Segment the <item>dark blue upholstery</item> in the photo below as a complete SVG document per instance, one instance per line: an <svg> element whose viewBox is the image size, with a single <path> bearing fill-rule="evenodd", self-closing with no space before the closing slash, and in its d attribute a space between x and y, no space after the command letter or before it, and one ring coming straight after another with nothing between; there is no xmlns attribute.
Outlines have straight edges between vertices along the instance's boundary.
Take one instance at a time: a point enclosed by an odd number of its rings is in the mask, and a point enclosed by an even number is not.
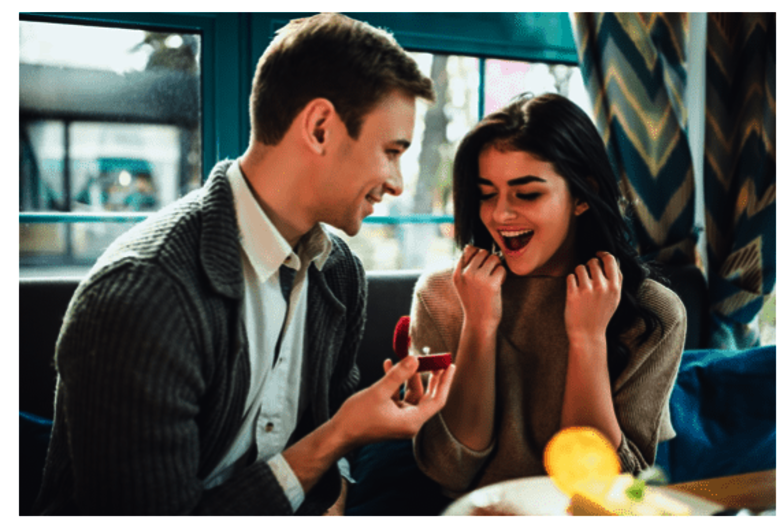
<svg viewBox="0 0 780 520"><path fill-rule="evenodd" d="M684 352L678 377L671 396L671 419L678 437L659 445L656 464L663 468L672 483L724 476L776 468L776 346L766 346L742 351L702 350Z"/></svg>
<svg viewBox="0 0 780 520"><path fill-rule="evenodd" d="M28 413L20 412L20 429L19 433L20 445L19 453L20 467L20 515L29 515L31 508L41 484L43 469L52 425L52 421Z"/></svg>
<svg viewBox="0 0 780 520"><path fill-rule="evenodd" d="M422 473L418 468L413 456L411 440L396 440L383 442L366 446L360 449L352 465L352 476L356 482L348 491L345 515L350 516L439 516L452 501L441 494L440 486Z"/></svg>

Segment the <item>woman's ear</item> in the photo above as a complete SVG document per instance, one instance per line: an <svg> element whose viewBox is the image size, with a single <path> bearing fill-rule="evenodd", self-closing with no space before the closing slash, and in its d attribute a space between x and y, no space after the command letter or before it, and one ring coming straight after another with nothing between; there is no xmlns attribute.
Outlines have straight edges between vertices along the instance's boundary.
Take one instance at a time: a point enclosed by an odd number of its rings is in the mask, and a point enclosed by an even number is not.
<svg viewBox="0 0 780 520"><path fill-rule="evenodd" d="M590 208L587 202L578 198L575 201L575 216L579 216ZM589 176L584 179L591 187L594 193L598 195L598 184L594 178Z"/></svg>

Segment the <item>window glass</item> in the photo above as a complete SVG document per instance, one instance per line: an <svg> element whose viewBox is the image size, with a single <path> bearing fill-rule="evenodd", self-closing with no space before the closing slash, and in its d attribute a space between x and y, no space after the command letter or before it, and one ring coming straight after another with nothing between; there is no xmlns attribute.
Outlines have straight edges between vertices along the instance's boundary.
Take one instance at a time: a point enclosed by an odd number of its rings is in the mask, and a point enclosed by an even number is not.
<svg viewBox="0 0 780 520"><path fill-rule="evenodd" d="M200 60L200 36L195 34L160 32L20 20L20 140L20 213L56 212L52 222L20 224L20 269L41 265L92 264L109 243L130 226L134 221L115 222L109 215L119 212L149 212L160 208L201 185ZM106 215L106 222L72 222L67 213Z"/></svg>
<svg viewBox="0 0 780 520"><path fill-rule="evenodd" d="M507 60L487 59L485 66L485 115L505 106L516 97L526 92L537 95L549 92L557 93L570 99L592 117L591 105L578 65L537 63Z"/></svg>

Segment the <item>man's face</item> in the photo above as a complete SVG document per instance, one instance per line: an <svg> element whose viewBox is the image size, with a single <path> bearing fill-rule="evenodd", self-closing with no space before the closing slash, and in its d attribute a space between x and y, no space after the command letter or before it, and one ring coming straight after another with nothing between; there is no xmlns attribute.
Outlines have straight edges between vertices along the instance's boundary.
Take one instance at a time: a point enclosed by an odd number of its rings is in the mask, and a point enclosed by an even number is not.
<svg viewBox="0 0 780 520"><path fill-rule="evenodd" d="M381 201L385 192L397 197L403 191L403 181L400 170L400 156L409 147L412 138L415 118L415 100L413 96L395 91L386 96L365 118L358 139L354 140L347 135L345 125L340 125L340 141L327 177L323 181L322 191L323 213L320 220L342 230L350 236L357 234L364 218L372 213L374 204Z"/></svg>

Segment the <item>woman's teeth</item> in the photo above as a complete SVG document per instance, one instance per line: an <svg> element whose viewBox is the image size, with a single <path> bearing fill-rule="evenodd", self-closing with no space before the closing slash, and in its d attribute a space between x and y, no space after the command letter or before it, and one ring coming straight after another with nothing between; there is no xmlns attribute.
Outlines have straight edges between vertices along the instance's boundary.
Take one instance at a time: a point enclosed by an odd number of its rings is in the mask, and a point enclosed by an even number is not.
<svg viewBox="0 0 780 520"><path fill-rule="evenodd" d="M534 232L530 230L526 230L524 231L504 231L500 232L506 246L506 248L512 251L517 251L525 247L529 242Z"/></svg>

